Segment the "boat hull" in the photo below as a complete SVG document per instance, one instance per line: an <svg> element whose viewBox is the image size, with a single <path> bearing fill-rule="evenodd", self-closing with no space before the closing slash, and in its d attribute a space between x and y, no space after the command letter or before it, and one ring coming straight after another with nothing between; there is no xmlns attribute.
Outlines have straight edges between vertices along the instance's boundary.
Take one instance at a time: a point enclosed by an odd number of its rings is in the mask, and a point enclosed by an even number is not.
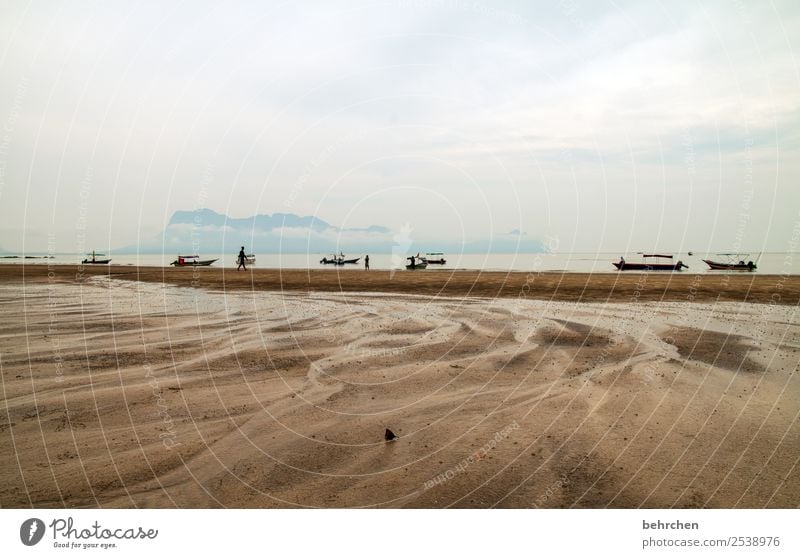
<svg viewBox="0 0 800 558"><path fill-rule="evenodd" d="M710 269L715 270L743 271L749 272L754 271L758 268L755 264L750 265L746 264L732 264L710 261L712 260L703 260L709 267Z"/></svg>
<svg viewBox="0 0 800 558"><path fill-rule="evenodd" d="M680 262L673 264L654 264L640 263L618 262L611 262L619 271L681 271L684 267L689 268Z"/></svg>
<svg viewBox="0 0 800 558"><path fill-rule="evenodd" d="M446 261L443 257L442 259L425 259L426 263L429 264L442 265L446 264Z"/></svg>
<svg viewBox="0 0 800 558"><path fill-rule="evenodd" d="M111 263L111 259L95 260L89 260L85 259L80 263L85 264L100 264L102 265Z"/></svg>
<svg viewBox="0 0 800 558"><path fill-rule="evenodd" d="M170 265L177 267L190 267L209 266L218 260L213 258L212 260L203 260L191 262L185 262L181 263L177 260L170 263Z"/></svg>
<svg viewBox="0 0 800 558"><path fill-rule="evenodd" d="M344 265L347 264L357 264L360 258L348 259L333 259L323 258L320 262L320 264Z"/></svg>
<svg viewBox="0 0 800 558"><path fill-rule="evenodd" d="M427 263L422 263L413 265L409 264L405 266L407 270L424 269L427 267Z"/></svg>

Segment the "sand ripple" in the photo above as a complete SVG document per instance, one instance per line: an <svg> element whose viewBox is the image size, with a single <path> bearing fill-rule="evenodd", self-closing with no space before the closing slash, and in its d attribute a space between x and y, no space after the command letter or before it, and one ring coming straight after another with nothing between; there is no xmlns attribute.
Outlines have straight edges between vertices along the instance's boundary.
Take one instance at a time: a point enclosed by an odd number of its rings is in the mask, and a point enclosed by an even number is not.
<svg viewBox="0 0 800 558"><path fill-rule="evenodd" d="M414 297L409 295L214 293L179 287L93 279L83 285L0 285L0 365L4 393L0 418L0 506L204 507L373 506L400 507L786 507L796 505L800 480L798 467L800 390L797 371L800 329L794 307L750 304L632 303L600 304L535 301ZM382 438L387 426L401 437L388 444Z"/></svg>

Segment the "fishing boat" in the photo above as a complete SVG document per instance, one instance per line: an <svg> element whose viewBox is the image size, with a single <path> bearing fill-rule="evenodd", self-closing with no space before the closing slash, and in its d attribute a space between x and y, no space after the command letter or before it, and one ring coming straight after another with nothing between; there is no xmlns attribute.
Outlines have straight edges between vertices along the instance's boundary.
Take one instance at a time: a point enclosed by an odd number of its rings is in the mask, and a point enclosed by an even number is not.
<svg viewBox="0 0 800 558"><path fill-rule="evenodd" d="M426 269L428 264L424 259L417 256L413 256L405 258L411 262L405 266L407 270Z"/></svg>
<svg viewBox="0 0 800 558"><path fill-rule="evenodd" d="M757 262L760 257L756 258L756 262L750 260L745 263L745 260L750 254L728 253L721 253L716 255L726 257L727 262L721 262L705 259L702 260L708 265L711 270L747 271L750 272L757 270Z"/></svg>
<svg viewBox="0 0 800 558"><path fill-rule="evenodd" d="M181 256L179 255L175 261L171 262L170 266L171 265L178 267L186 267L209 266L214 263L217 259L204 260L200 260L199 256L195 255L191 256Z"/></svg>
<svg viewBox="0 0 800 558"><path fill-rule="evenodd" d="M97 256L104 256L104 254L99 254L94 251L90 254L87 254L87 256L91 255L91 259L85 258L87 259L82 260L81 264L109 264L111 261L111 259L97 259Z"/></svg>
<svg viewBox="0 0 800 558"><path fill-rule="evenodd" d="M661 254L643 254L644 262L626 262L622 256L619 262L611 262L619 271L680 271L684 268L689 268L682 261L672 262L673 256ZM670 260L668 263L666 260Z"/></svg>
<svg viewBox="0 0 800 558"><path fill-rule="evenodd" d="M406 267L407 270L426 269L428 264L424 262L419 262L421 263L407 264Z"/></svg>
<svg viewBox="0 0 800 558"><path fill-rule="evenodd" d="M421 257L420 260L426 263L429 264L443 265L447 263L443 253L426 253L425 256Z"/></svg>
<svg viewBox="0 0 800 558"><path fill-rule="evenodd" d="M353 264L357 264L361 257L357 258L346 259L344 254L341 253L337 256L335 253L331 258L325 257L320 260L320 264L329 264L338 265Z"/></svg>

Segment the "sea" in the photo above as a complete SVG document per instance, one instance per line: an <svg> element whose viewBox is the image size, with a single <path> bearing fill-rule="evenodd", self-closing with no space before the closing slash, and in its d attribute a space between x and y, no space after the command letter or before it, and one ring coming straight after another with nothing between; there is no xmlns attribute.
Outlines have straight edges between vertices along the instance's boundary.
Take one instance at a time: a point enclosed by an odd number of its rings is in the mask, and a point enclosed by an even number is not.
<svg viewBox="0 0 800 558"><path fill-rule="evenodd" d="M551 252L553 253L481 254L467 253L445 254L446 265L429 265L427 269L414 272L433 272L445 270L472 270L538 272L597 273L616 272L612 264L623 256L627 262L642 262L642 254L613 252ZM364 269L364 254L347 254L348 258L360 257L358 264L349 264L342 267L320 264L325 254L270 254L256 255L255 268L306 269ZM800 253L769 252L760 254L742 255L740 259L757 261L758 273L765 274L790 275L800 274ZM51 257L31 254L27 256L13 255L0 256L0 263L14 263L30 265L77 264L86 256L73 254L56 254ZM107 254L115 265L144 266L167 266L177 258L174 254L116 254L112 252ZM702 260L728 261L724 256L694 252L691 256L687 253L673 254L673 261L681 261L690 267L683 273L742 273L710 270ZM370 253L370 268L376 270L404 269L406 254L388 254ZM213 267L236 268L236 253L221 255L201 254L202 259L217 259Z"/></svg>

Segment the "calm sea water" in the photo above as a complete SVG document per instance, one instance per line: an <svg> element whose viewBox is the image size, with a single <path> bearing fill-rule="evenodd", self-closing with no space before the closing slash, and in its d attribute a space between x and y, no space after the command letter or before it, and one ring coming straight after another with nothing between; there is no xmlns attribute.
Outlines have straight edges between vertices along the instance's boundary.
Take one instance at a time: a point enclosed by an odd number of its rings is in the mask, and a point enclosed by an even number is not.
<svg viewBox="0 0 800 558"><path fill-rule="evenodd" d="M424 272L459 269L497 271L555 271L578 272L617 272L610 262L617 261L622 254L628 262L642 261L639 254L608 253L495 254L446 254L447 263L443 265L431 265ZM312 269L334 269L337 267L318 263L325 254L265 254L257 256L255 268ZM758 272L764 274L800 274L800 253L763 253L758 260ZM118 255L111 253L112 263L117 265L168 266L175 258L174 254L156 254ZM689 266L688 273L742 273L711 271L701 259L725 260L715 254L695 254L691 256L685 254L675 254L675 262L679 259ZM41 259L1 258L0 263L20 263L45 265L49 262L57 264L77 264L85 256L60 254L51 259ZM390 254L370 254L370 268L375 269L402 269L405 263L403 257ZM236 254L219 255L201 254L203 259L219 258L214 267L236 268ZM363 254L348 254L347 257L361 257L357 265L345 265L344 269L363 269ZM748 259L756 259L759 255L753 254Z"/></svg>

